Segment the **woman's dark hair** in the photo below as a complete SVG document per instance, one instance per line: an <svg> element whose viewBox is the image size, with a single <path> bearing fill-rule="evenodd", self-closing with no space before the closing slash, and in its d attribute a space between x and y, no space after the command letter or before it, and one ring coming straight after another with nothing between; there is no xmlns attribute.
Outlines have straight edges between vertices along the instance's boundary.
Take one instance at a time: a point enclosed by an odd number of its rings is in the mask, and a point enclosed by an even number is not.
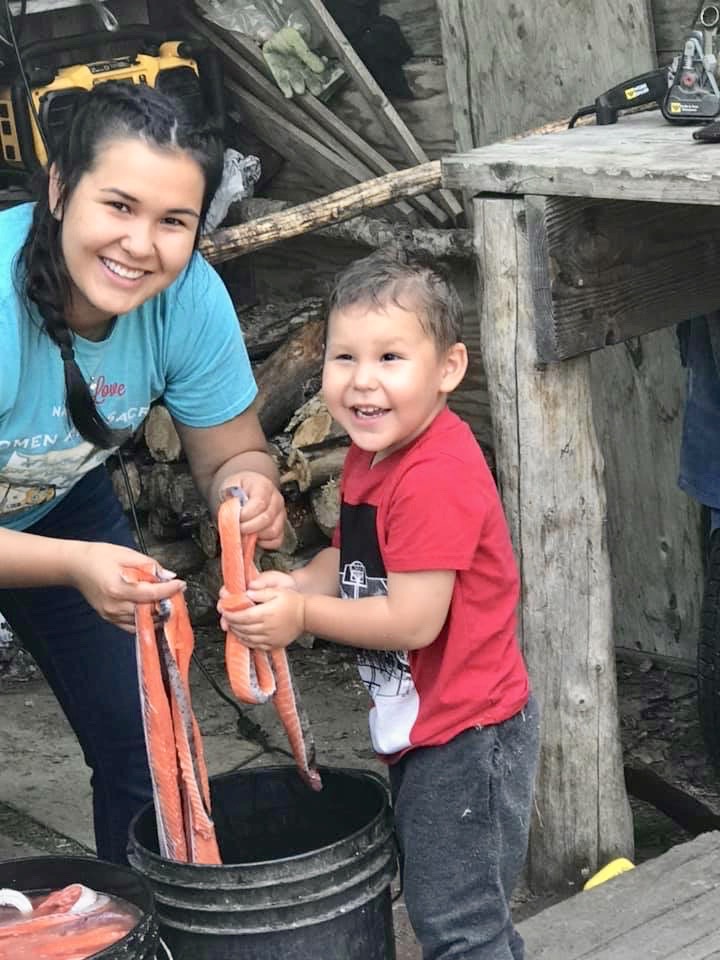
<svg viewBox="0 0 720 960"><path fill-rule="evenodd" d="M420 254L409 254L397 246L390 245L362 259L352 262L337 278L329 299L328 320L334 313L359 303L384 308L390 303L415 313L425 333L433 340L440 351L445 351L462 339L463 313L461 300L447 273L436 262Z"/></svg>
<svg viewBox="0 0 720 960"><path fill-rule="evenodd" d="M22 285L21 298L36 305L46 333L59 347L64 366L67 408L73 424L86 440L105 449L116 446L126 438L126 431L113 430L101 416L74 356L72 333L66 321L66 310L71 302L72 282L63 256L61 243L62 215L58 218L53 214L67 203L84 174L92 170L102 147L112 140L136 138L153 147L186 152L196 161L204 176L205 188L195 243L196 248L205 216L222 177L224 149L219 133L192 118L181 101L169 97L144 84L135 85L109 81L97 85L90 93L83 94L62 141L50 150L48 170L53 163L60 191L56 209L50 209L48 172L40 174L39 195L28 236L20 252L18 278Z"/></svg>

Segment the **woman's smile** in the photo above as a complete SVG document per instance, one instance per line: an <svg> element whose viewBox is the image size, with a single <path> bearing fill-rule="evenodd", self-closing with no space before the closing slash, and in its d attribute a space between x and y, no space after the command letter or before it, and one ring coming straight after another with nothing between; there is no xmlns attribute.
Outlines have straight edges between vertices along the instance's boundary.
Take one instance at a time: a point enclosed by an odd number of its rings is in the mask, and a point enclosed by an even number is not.
<svg viewBox="0 0 720 960"><path fill-rule="evenodd" d="M100 257L101 262L110 273L116 278L120 280L134 282L145 276L148 271L140 269L133 269L115 261L105 257Z"/></svg>

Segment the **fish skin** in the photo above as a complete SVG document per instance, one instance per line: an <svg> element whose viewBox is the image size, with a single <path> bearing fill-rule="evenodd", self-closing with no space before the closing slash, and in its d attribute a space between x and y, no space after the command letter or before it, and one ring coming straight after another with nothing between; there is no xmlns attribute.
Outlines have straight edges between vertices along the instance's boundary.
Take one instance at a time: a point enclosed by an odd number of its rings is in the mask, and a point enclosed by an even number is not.
<svg viewBox="0 0 720 960"><path fill-rule="evenodd" d="M42 898L36 903L30 916L22 915L19 920L0 923L0 958L7 960L85 960L122 939L135 927L140 917L139 911L130 904L120 904L108 895L94 891L80 884L71 884Z"/></svg>
<svg viewBox="0 0 720 960"><path fill-rule="evenodd" d="M263 703L272 699L284 728L300 775L311 789L318 791L322 789L322 781L315 765L315 748L306 715L300 703L298 693L293 683L286 650L275 650L269 655L262 651L250 650L231 631L226 631L226 669L233 693L240 700L247 703ZM223 599L223 607L230 612L246 609L253 604L246 594L247 585L258 573L254 560L257 535L243 537L240 532L241 497L229 496L221 504L218 514L218 528L221 545L221 566L225 588L229 594Z"/></svg>
<svg viewBox="0 0 720 960"><path fill-rule="evenodd" d="M136 632L138 647L138 666L146 743L151 774L160 853L164 858L176 861L218 865L222 862L210 810L209 784L200 731L192 710L189 683L189 667L195 641L183 595L176 595L170 602L155 609L162 619L162 627L157 633L153 619L154 605L137 604L136 609ZM157 582L154 563L125 569L129 580Z"/></svg>

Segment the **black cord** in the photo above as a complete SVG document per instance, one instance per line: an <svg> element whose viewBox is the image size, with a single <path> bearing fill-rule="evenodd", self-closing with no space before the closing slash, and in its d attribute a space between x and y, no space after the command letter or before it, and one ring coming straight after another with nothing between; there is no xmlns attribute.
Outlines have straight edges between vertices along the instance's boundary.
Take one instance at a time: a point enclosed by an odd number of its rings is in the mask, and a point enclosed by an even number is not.
<svg viewBox="0 0 720 960"><path fill-rule="evenodd" d="M46 155L49 156L50 150L47 138L43 129L33 98L26 71L24 66L17 36L14 28L13 19L10 7L10 0L4 0L4 4L8 22L8 27L10 38L15 54L20 75L26 95L27 101L41 138L45 149ZM22 0L21 15L24 21L26 0Z"/></svg>
<svg viewBox="0 0 720 960"><path fill-rule="evenodd" d="M574 115L573 115L568 124L568 129L572 129L579 118L591 115L596 114L596 107L593 105L579 108Z"/></svg>

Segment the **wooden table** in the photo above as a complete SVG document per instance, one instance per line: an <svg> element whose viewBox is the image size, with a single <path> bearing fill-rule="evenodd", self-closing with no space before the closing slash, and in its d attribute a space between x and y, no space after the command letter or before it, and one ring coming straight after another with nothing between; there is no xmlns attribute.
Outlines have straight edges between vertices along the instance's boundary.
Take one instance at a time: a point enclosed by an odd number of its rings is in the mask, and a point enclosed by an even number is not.
<svg viewBox="0 0 720 960"><path fill-rule="evenodd" d="M717 919L720 908L720 833L715 832L702 835L693 841L674 846L667 852L595 888L546 909L517 926L525 941L526 956L535 960L687 960L717 960L719 942Z"/></svg>
<svg viewBox="0 0 720 960"><path fill-rule="evenodd" d="M521 638L535 688L544 710L543 741L535 821L531 833L529 868L556 885L597 869L615 855L632 855L632 824L624 783L618 728L611 585L603 463L593 422L589 352L667 326L720 305L720 145L699 144L692 139L692 128L671 125L655 112L622 117L615 126L589 126L498 143L443 159L443 184L474 196L474 226L479 275L482 350L490 387L499 481L523 579Z"/></svg>

